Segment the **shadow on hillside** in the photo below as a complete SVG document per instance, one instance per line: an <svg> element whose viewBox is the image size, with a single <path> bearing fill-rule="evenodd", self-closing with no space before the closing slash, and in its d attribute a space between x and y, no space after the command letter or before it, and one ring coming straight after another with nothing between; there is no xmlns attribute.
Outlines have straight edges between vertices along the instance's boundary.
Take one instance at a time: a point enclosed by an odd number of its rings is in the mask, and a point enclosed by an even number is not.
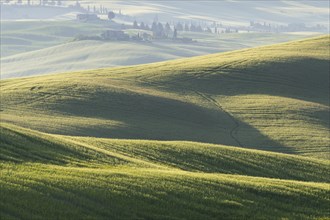
<svg viewBox="0 0 330 220"><path fill-rule="evenodd" d="M330 65L328 60L324 60L309 58L299 58L288 60L284 62L276 62L258 63L258 65L243 66L227 65L223 67L219 67L193 71L183 74L178 73L168 77L165 81L159 82L165 85L169 91L184 86L205 93L212 95L223 95L230 96L252 94L260 94L284 97L297 99L305 101L313 102L325 105L329 105L329 75Z"/></svg>
<svg viewBox="0 0 330 220"><path fill-rule="evenodd" d="M212 96L217 96L221 95L226 96L247 95L252 94L278 96L316 103L329 106L329 62L325 60L306 58L286 60L285 62L258 63L258 67L252 65L246 67L242 66L235 67L235 64L215 68L205 69L201 71L197 69L183 72L183 74L177 73L172 74L158 81L152 81L152 79L145 78L140 82L141 86L150 86L156 88L161 85L161 89L169 92L186 90L195 91ZM275 148L282 149L278 151L283 151L290 148L288 146L284 147L260 134L256 129L241 121L238 122L241 126L238 136L240 140L244 143L245 147L276 151ZM309 123L316 123L329 127L329 115L323 111L316 110L313 112L304 112L303 114L309 118Z"/></svg>
<svg viewBox="0 0 330 220"><path fill-rule="evenodd" d="M104 90L89 94L86 99L68 99L60 103L48 104L52 111L62 114L71 115L88 118L95 118L105 120L113 120L122 122L125 126L118 127L101 125L99 126L93 126L79 127L75 125L70 125L71 129L67 131L43 130L46 132L56 133L60 134L125 139L173 140L181 140L202 142L220 144L235 146L241 146L230 136L230 132L235 126L234 122L223 111L201 107L189 103L163 97L118 91L110 91ZM270 139L251 126L243 122L236 120L239 124L242 130L238 129L238 133L235 136L241 143L244 147L290 153L295 153L293 149L281 145ZM243 140L251 140L246 142Z"/></svg>
<svg viewBox="0 0 330 220"><path fill-rule="evenodd" d="M27 132L16 130L9 129L5 127L1 126L0 129L0 141L1 145L0 154L0 160L4 161L8 161L17 163L32 162L39 162L43 163L52 164L63 165L73 161L68 160L70 159L76 161L74 162L91 160L95 159L86 152L80 152L63 144L61 144L55 141L49 140L40 136L28 134Z"/></svg>

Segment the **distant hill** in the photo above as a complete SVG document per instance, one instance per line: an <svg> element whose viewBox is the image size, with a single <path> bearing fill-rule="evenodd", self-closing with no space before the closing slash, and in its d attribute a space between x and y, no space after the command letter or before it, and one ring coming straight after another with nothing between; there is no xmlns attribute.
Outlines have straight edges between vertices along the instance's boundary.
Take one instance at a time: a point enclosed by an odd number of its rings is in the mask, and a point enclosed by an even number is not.
<svg viewBox="0 0 330 220"><path fill-rule="evenodd" d="M225 24L248 25L250 21L254 21L280 24L295 23L304 23L308 25L321 24L328 26L329 8L329 1L284 1L238 1L234 0L212 1L163 1L151 0L146 2L124 1L116 1L102 2L101 4L116 11L120 10L125 14L142 19L152 21L157 14L159 21L178 20L189 22L192 21L199 21L216 22ZM89 1L84 0L80 3L87 5Z"/></svg>
<svg viewBox="0 0 330 220"><path fill-rule="evenodd" d="M62 6L72 6L70 7L61 7L39 6L39 0L33 0L33 7L28 7L27 5L20 6L2 5L1 20L8 20L46 19L51 20L69 20L75 18L75 14L86 11L88 4L91 8L95 5L97 9L101 5L118 13L120 9L122 13L131 17L146 21L152 21L157 14L159 21L169 21L174 20L189 21L194 21L221 22L225 24L234 24L238 25L247 24L251 21L267 22L280 24L295 23L304 23L308 25L322 24L328 27L329 7L329 1L277 1L266 2L254 1L235 1L231 0L217 1L163 1L151 0L143 2L129 1L105 1L93 2L85 0L78 1L86 9L71 7L75 5L75 1L62 1ZM22 2L26 4L26 0Z"/></svg>
<svg viewBox="0 0 330 220"><path fill-rule="evenodd" d="M181 43L168 40L149 42L121 41L94 41L90 40L78 41L73 41L76 32L97 36L106 29L103 25L93 24L83 24L76 22L63 22L63 24L47 22L37 23L28 22L25 28L20 25L11 22L5 26L18 25L14 30L4 32L2 36L2 45L3 53L14 53L15 55L1 57L1 79L9 78L31 76L53 73L67 72L118 66L125 66L150 63L221 52L281 42L309 37L309 35L299 34L301 35L262 33L254 33L224 34L220 36L206 33L179 33L184 36L192 37L198 42L192 43ZM32 50L29 52L22 52L25 50ZM21 27L24 31L24 34L21 33ZM57 27L50 27L57 24Z"/></svg>
<svg viewBox="0 0 330 220"><path fill-rule="evenodd" d="M42 6L35 4L28 6L24 0L24 5L15 5L1 4L1 19L4 20L39 20L43 19L50 20L68 20L75 19L77 13L86 13L86 11L78 8L72 7L62 7L46 6Z"/></svg>

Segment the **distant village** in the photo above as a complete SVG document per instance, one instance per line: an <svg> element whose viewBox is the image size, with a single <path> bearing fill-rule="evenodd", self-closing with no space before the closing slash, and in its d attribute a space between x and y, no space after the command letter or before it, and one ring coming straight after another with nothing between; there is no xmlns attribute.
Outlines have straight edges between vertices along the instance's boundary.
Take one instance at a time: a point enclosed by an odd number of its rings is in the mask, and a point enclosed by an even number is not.
<svg viewBox="0 0 330 220"><path fill-rule="evenodd" d="M77 40L94 40L121 41L137 41L152 42L152 40L164 40L169 39L173 41L181 42L186 43L191 43L196 42L192 38L184 37L179 37L178 34L179 31L183 31L202 32L206 31L212 33L211 29L205 31L200 25L196 26L193 24L190 25L186 24L185 27L179 22L175 24L170 25L169 23L163 24L158 21L158 17L157 15L151 25L143 22L137 22L136 20L130 25L121 24L118 29L110 29L106 30L99 36L79 36ZM88 13L84 14L77 14L77 21L82 22L102 22L100 17L96 14L92 13ZM117 15L121 17L121 11L117 14L109 10L108 14L108 20L113 20ZM134 34L127 34L124 30L135 30L138 31Z"/></svg>
<svg viewBox="0 0 330 220"><path fill-rule="evenodd" d="M296 32L303 31L327 31L327 28L321 25L317 25L312 27L308 27L303 23L294 23L286 25L276 25L264 22L260 22L250 21L250 26L230 26L217 22L192 22L194 21L186 22L170 22L163 23L158 21L158 17L157 14L154 20L151 24L149 24L142 21L140 22L134 20L131 25L123 24L117 29L106 30L97 38L101 40L124 41L141 41L150 42L153 40L169 39L186 43L197 42L191 38L185 37L179 37L179 33L184 32L194 32L215 34L218 35L234 33L248 33L252 32L263 33ZM101 22L101 18L97 14L88 12L90 13L80 14L77 15L77 21L82 22ZM117 14L111 11L108 12L108 19L112 20L117 16L121 17L122 15L121 11ZM130 30L133 29L139 31L134 35L125 34L125 30ZM88 40L88 37L84 38Z"/></svg>

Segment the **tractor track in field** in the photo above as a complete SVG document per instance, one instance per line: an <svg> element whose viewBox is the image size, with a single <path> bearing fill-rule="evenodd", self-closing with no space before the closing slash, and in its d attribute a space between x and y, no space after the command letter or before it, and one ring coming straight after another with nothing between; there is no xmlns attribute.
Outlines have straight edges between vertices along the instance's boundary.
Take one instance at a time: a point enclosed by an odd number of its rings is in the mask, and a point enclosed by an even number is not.
<svg viewBox="0 0 330 220"><path fill-rule="evenodd" d="M237 133L240 127L240 123L236 120L234 116L232 116L229 112L225 110L223 106L213 98L210 96L205 94L198 91L187 88L186 88L189 92L189 90L194 92L195 93L199 96L216 106L219 110L225 113L232 122L233 122L234 126L230 131L229 134L232 139L237 143L239 147L244 147L244 146L239 140L237 137ZM145 78L143 79L139 79L138 82L146 84L150 86L162 87L164 85L160 83L150 82L146 79ZM190 78L188 81L191 80Z"/></svg>
<svg viewBox="0 0 330 220"><path fill-rule="evenodd" d="M244 147L242 143L240 142L236 136L239 128L240 128L240 124L239 123L229 112L224 109L222 105L213 98L210 96L204 94L197 91L193 91L198 95L201 96L201 97L214 105L221 111L225 113L228 117L234 124L234 126L230 131L230 135L233 140L241 147Z"/></svg>
<svg viewBox="0 0 330 220"><path fill-rule="evenodd" d="M229 134L231 138L232 139L236 142L238 146L243 147L243 145L239 140L237 137L237 133L240 127L240 123L236 120L234 116L232 116L229 112L225 110L223 106L211 96L200 92L191 88L185 87L186 91L190 91L193 92L199 96L203 99L214 105L214 106L226 115L234 125L230 130ZM145 77L140 77L140 78L136 80L131 80L133 81L142 83L152 87L159 87L161 88L165 86L163 83L155 82L151 82ZM59 93L40 92L41 96L32 101L34 102L50 98L54 96L59 95ZM182 82L186 82L198 78L202 77L208 74L200 74L200 75L192 77L187 78L183 80L182 79L178 81L174 82L171 83L176 84L177 84L177 86L182 88L183 86L178 83Z"/></svg>

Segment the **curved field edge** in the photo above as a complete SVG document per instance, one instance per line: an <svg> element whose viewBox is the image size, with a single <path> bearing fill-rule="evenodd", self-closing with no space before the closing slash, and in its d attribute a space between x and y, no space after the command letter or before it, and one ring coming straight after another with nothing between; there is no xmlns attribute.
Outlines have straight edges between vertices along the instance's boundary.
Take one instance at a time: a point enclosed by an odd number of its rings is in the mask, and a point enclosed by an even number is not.
<svg viewBox="0 0 330 220"><path fill-rule="evenodd" d="M277 219L281 218L300 219L327 218L329 209L329 184L323 183L311 183L221 174L208 174L179 171L139 168L124 168L106 169L62 167L53 165L45 165L37 164L1 164L1 195L0 212L2 217L10 219L28 218L33 219L40 219L50 216L61 219L161 219L266 219Z"/></svg>
<svg viewBox="0 0 330 220"><path fill-rule="evenodd" d="M13 125L2 123L0 128L1 133L0 137L1 141L0 156L2 162L7 163L7 162L20 164L29 163L39 163L79 167L99 167L97 168L123 166L145 168L151 168L171 170L182 170L194 172L234 174L296 180L316 182L329 182L328 173L330 172L329 161L300 156L254 150L228 146L193 142L173 141L124 140L97 138L75 137L59 135L52 135L18 127Z"/></svg>

